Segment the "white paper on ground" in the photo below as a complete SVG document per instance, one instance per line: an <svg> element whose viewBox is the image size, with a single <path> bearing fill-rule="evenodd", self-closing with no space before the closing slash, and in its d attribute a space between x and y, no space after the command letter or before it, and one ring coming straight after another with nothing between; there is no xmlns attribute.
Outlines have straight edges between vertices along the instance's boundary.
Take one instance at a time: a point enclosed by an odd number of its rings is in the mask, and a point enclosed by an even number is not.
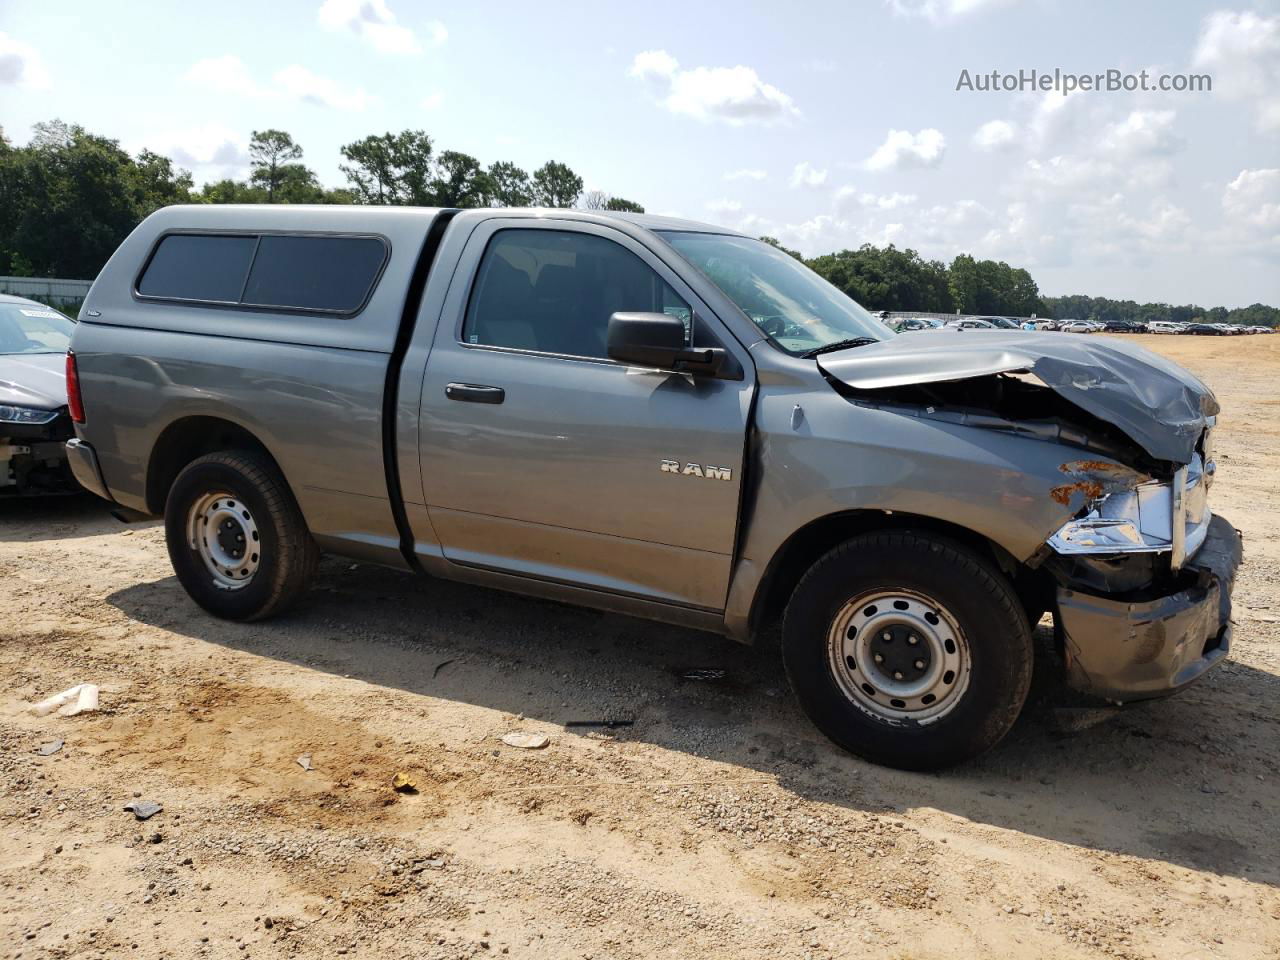
<svg viewBox="0 0 1280 960"><path fill-rule="evenodd" d="M77 685L31 706L29 711L38 716L44 716L56 710L63 716L72 716L85 712L97 710L99 691L97 685L85 683Z"/></svg>

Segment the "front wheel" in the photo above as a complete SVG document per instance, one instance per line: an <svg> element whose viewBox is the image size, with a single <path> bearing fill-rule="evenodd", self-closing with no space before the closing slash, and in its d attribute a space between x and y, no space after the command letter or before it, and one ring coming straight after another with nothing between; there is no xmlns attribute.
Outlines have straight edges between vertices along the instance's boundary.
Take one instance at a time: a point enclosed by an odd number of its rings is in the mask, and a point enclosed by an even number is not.
<svg viewBox="0 0 1280 960"><path fill-rule="evenodd" d="M306 590L320 555L286 481L269 457L250 451L213 453L196 459L181 471L169 491L165 511L166 542L176 576L187 592L206 611L226 619L244 621L263 619L284 610Z"/></svg>
<svg viewBox="0 0 1280 960"><path fill-rule="evenodd" d="M822 733L847 750L880 764L906 769L936 769L971 758L996 744L1012 727L1028 694L1034 653L1029 625L1012 585L991 563L958 543L929 534L893 531L856 536L820 558L798 584L784 616L783 655L788 676L804 710Z"/></svg>

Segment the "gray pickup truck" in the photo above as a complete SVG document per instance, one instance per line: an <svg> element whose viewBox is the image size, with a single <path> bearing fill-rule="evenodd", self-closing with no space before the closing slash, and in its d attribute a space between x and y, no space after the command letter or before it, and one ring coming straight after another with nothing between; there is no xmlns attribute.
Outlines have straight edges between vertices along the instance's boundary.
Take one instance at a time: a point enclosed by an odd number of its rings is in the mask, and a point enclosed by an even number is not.
<svg viewBox="0 0 1280 960"><path fill-rule="evenodd" d="M164 517L173 570L194 601L216 616L249 621L278 613L304 593L322 552L721 633L745 643L781 615L784 667L804 709L822 731L848 750L894 767L934 768L968 758L996 743L1013 725L1027 695L1035 649L1032 628L1051 611L1057 643L1044 649L1073 686L1118 702L1167 694L1196 679L1228 653L1231 588L1242 550L1234 527L1208 509L1216 399L1188 372L1134 345L1059 334L946 330L899 336L786 253L751 238L681 219L553 210L445 210L387 207L191 206L162 209L139 226L107 264L86 299L68 358L68 387L76 432L67 454L81 484L129 510Z"/></svg>

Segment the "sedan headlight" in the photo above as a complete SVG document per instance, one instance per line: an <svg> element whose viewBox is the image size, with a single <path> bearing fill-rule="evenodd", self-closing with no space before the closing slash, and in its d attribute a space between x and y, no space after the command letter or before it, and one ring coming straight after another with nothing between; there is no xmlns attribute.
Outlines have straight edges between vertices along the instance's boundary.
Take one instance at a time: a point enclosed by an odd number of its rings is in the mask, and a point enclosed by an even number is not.
<svg viewBox="0 0 1280 960"><path fill-rule="evenodd" d="M1202 459L1198 455L1193 463L1178 470L1172 482L1143 482L1129 490L1117 491L1092 500L1084 514L1064 524L1047 542L1060 555L1093 555L1149 552L1170 552L1172 569L1179 569L1187 556L1192 556L1204 541L1212 515L1207 503L1207 481Z"/></svg>
<svg viewBox="0 0 1280 960"><path fill-rule="evenodd" d="M31 425L38 425L50 423L59 415L57 410L52 411L12 405L0 405L0 423L5 423Z"/></svg>

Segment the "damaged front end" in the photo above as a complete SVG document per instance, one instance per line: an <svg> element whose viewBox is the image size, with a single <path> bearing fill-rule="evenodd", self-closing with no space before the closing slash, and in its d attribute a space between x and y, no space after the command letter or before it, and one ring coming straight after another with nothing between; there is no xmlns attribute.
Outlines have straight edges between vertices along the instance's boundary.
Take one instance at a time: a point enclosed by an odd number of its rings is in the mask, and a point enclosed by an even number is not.
<svg viewBox="0 0 1280 960"><path fill-rule="evenodd" d="M1229 523L1211 513L1207 497L1216 470L1211 441L1219 405L1209 390L1183 369L1132 345L1078 343L1085 338L1024 334L934 337L924 350L903 354L883 345L839 353L819 361L831 385L851 402L896 413L1046 441L1081 452L1060 464L1061 479L1046 495L1072 513L1030 561L1038 599L1029 609L1051 608L1068 683L1077 689L1118 702L1169 694L1198 678L1226 655L1230 642L1231 589L1241 558L1240 536Z"/></svg>
<svg viewBox="0 0 1280 960"><path fill-rule="evenodd" d="M1231 642L1231 592L1243 552L1239 534L1225 519L1212 515L1207 499L1216 466L1210 455L1210 427L1190 464L1178 467L1170 479L1136 478L1131 484L1095 494L1076 515L1046 541L1050 552L1042 568L1055 578L1055 627L1070 686L1116 702L1168 695L1195 680L1226 656Z"/></svg>
<svg viewBox="0 0 1280 960"><path fill-rule="evenodd" d="M0 405L0 496L35 496L72 493L80 489L67 464L65 443L74 433L67 409L49 411Z"/></svg>

